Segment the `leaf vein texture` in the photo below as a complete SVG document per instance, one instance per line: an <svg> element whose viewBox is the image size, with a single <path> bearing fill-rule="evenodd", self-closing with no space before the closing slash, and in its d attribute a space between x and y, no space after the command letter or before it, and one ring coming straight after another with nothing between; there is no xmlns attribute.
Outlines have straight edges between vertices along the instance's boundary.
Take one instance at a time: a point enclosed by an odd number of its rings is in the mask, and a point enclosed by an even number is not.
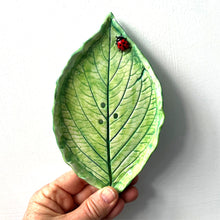
<svg viewBox="0 0 220 220"><path fill-rule="evenodd" d="M94 96L93 92L91 88L91 86L87 77L85 71L83 71L84 74L87 82L92 96L97 108L98 108L99 112L101 113L104 118L106 118L106 117L102 112L100 109L98 104Z"/></svg>
<svg viewBox="0 0 220 220"><path fill-rule="evenodd" d="M74 119L69 109L68 108L67 104L65 103L66 106L68 111L69 111L71 118L77 129L81 134L81 136L86 142L90 147L102 160L106 162L104 158L97 152L94 146L93 147L91 143L90 145L90 143L87 139L84 134L81 130L77 125L77 124Z"/></svg>
<svg viewBox="0 0 220 220"><path fill-rule="evenodd" d="M139 99L140 99L142 87L142 82L141 85L141 89L140 87L138 98L135 104L131 113L127 119L118 131L112 138L110 141L111 143L113 141L116 136L121 132L119 131L122 131L124 127L127 123L131 117L135 110L138 104Z"/></svg>
<svg viewBox="0 0 220 220"><path fill-rule="evenodd" d="M83 114L89 122L93 128L104 141L106 141L106 140L102 135L97 129L95 126L88 117L85 112L81 104L78 96L77 93L75 86L74 85L74 89L78 102Z"/></svg>
<svg viewBox="0 0 220 220"><path fill-rule="evenodd" d="M69 132L69 128L64 124L71 138L71 140L80 152L86 157L93 163L102 170L106 173L106 172L102 167L89 157L88 156L78 145L77 143L76 145L76 143L72 137L71 133ZM70 147L70 146L66 144L66 145L72 152L72 147ZM88 167L85 163L84 166Z"/></svg>

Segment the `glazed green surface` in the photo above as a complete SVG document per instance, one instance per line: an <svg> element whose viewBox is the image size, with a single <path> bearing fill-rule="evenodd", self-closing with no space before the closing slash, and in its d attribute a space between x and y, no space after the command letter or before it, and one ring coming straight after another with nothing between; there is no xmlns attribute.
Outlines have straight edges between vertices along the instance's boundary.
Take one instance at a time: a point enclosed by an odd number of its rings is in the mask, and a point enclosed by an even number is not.
<svg viewBox="0 0 220 220"><path fill-rule="evenodd" d="M99 32L86 42L71 58L57 83L53 113L54 121L54 130L59 147L66 162L71 166L78 176L84 179L90 184L98 188L110 185L121 192L141 170L157 145L160 128L164 119L164 115L162 109L162 104L161 87L150 66L147 60L117 22L111 13L102 26ZM116 37L121 35L127 39L132 48L124 52L118 50L116 43Z"/></svg>

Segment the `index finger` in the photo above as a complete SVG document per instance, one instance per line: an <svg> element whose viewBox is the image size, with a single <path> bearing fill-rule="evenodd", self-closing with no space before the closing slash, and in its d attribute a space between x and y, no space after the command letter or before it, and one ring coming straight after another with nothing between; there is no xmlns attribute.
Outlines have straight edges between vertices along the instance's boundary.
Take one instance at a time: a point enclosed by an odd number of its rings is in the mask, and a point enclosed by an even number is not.
<svg viewBox="0 0 220 220"><path fill-rule="evenodd" d="M80 192L88 183L82 179L77 176L73 171L69 171L58 178L54 181L53 180L53 184L54 184L61 188L67 192L73 195L74 195Z"/></svg>

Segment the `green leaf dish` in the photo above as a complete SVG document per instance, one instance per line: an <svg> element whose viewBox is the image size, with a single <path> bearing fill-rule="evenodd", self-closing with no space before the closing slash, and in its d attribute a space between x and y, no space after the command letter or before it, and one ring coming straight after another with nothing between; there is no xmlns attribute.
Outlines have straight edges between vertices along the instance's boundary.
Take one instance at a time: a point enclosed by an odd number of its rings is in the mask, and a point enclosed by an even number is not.
<svg viewBox="0 0 220 220"><path fill-rule="evenodd" d="M120 25L119 25L111 12L101 27L98 33L91 38L77 51L73 55L69 61L57 83L53 112L54 130L57 142L66 163L69 164L78 176L97 188L101 188L105 186L113 186L117 191L122 192L137 174L141 171L157 144L160 130L164 120L164 116L162 108L162 97L160 84L148 62L134 43L127 35ZM123 51L119 49L116 40L116 36L122 36L129 44L129 48Z"/></svg>

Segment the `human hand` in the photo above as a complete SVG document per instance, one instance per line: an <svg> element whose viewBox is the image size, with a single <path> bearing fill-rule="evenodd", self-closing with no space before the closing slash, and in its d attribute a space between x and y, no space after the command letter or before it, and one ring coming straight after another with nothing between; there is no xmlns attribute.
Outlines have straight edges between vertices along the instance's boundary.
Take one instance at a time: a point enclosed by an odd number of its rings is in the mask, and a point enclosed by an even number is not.
<svg viewBox="0 0 220 220"><path fill-rule="evenodd" d="M55 219L62 220L91 220L112 219L118 215L122 210L126 202L127 203L133 201L137 198L138 194L137 189L133 185L137 182L138 178L137 176L130 185L125 190L125 191L119 194L117 192L114 188L110 187L105 187L99 190L78 177L73 171L71 171L66 173L51 183L45 186L34 194L31 198L27 209L24 216L23 220L51 220Z"/></svg>

